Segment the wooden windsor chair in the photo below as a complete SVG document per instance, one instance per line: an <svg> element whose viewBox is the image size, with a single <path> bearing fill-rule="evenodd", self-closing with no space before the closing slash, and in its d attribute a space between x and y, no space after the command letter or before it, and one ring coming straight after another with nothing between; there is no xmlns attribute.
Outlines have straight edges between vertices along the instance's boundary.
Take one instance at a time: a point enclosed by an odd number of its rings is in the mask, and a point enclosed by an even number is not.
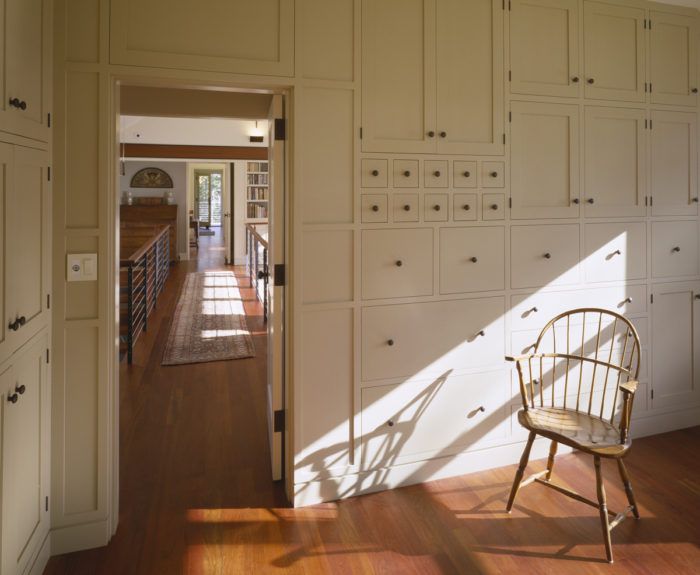
<svg viewBox="0 0 700 575"><path fill-rule="evenodd" d="M636 329L626 318L614 312L596 308L581 308L563 313L550 320L540 333L531 354L505 358L516 363L523 408L518 414L519 423L530 432L516 473L506 508L510 512L519 489L533 482L537 482L598 509L603 532L607 560L612 563L611 531L624 520L630 510L638 520L639 514L628 474L623 461L631 446L629 434L630 421L640 364L640 344ZM597 498L596 502L551 481L555 457L559 442L593 456L596 476ZM601 458L615 459L630 505L617 515L608 509L601 470ZM546 470L522 480L534 440L539 435L551 440Z"/></svg>

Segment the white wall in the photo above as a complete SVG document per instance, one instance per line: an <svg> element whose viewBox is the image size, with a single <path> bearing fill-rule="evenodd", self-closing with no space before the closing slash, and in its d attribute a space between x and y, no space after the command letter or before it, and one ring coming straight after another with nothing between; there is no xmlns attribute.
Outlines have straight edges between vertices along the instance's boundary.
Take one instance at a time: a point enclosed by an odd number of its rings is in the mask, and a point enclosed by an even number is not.
<svg viewBox="0 0 700 575"><path fill-rule="evenodd" d="M122 142L130 143L188 145L267 147L267 120L242 120L219 118L142 117L122 115L120 129ZM258 143L250 142L250 135L263 135L263 142Z"/></svg>

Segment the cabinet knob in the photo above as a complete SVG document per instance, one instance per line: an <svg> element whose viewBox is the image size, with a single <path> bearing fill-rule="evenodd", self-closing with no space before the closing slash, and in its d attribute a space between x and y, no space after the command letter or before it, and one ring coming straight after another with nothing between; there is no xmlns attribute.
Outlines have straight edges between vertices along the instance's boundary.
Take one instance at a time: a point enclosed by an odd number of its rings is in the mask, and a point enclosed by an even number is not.
<svg viewBox="0 0 700 575"><path fill-rule="evenodd" d="M587 81L587 83L591 85L594 84L594 78L588 78Z"/></svg>
<svg viewBox="0 0 700 575"><path fill-rule="evenodd" d="M470 171L465 171L464 173L463 171L463 176L467 178L469 178L471 176Z"/></svg>
<svg viewBox="0 0 700 575"><path fill-rule="evenodd" d="M15 404L16 404L19 399L19 397L17 393L14 393L8 396L8 402Z"/></svg>
<svg viewBox="0 0 700 575"><path fill-rule="evenodd" d="M490 206L491 210L493 210L495 211L499 209L499 208L498 204L493 204Z"/></svg>
<svg viewBox="0 0 700 575"><path fill-rule="evenodd" d="M371 211L378 212L379 210L379 206L375 204L376 205L372 205L371 209L373 210Z"/></svg>
<svg viewBox="0 0 700 575"><path fill-rule="evenodd" d="M482 412L482 413L486 411L484 406L480 406L477 410L477 411Z"/></svg>
<svg viewBox="0 0 700 575"><path fill-rule="evenodd" d="M434 211L439 211L441 210L441 206L438 204L437 204L433 206Z"/></svg>
<svg viewBox="0 0 700 575"><path fill-rule="evenodd" d="M22 395L24 394L26 390L26 386L23 384L15 387L15 391L20 395Z"/></svg>
<svg viewBox="0 0 700 575"><path fill-rule="evenodd" d="M694 203L698 203L699 199L698 201L698 197L693 197L691 201Z"/></svg>
<svg viewBox="0 0 700 575"><path fill-rule="evenodd" d="M26 323L26 317L24 316L20 316L18 319L20 326L20 327L25 325Z"/></svg>
<svg viewBox="0 0 700 575"><path fill-rule="evenodd" d="M8 325L8 328L13 331L17 331L20 327L19 319L17 317L12 323L11 321Z"/></svg>
<svg viewBox="0 0 700 575"><path fill-rule="evenodd" d="M441 138L446 138L447 134L445 131L441 131L439 134Z"/></svg>
<svg viewBox="0 0 700 575"><path fill-rule="evenodd" d="M16 109L26 110L27 106L26 102L21 100L20 99L15 97L16 98L10 98L9 101L10 106L13 107L18 108Z"/></svg>
<svg viewBox="0 0 700 575"><path fill-rule="evenodd" d="M630 297L628 297L622 302L623 304L628 303L632 303L633 301L634 300Z"/></svg>
<svg viewBox="0 0 700 575"><path fill-rule="evenodd" d="M700 294L696 294L694 297L694 299L699 300L700 300Z"/></svg>
<svg viewBox="0 0 700 575"><path fill-rule="evenodd" d="M404 177L410 177L411 173L410 170L405 170L403 173Z"/></svg>
<svg viewBox="0 0 700 575"><path fill-rule="evenodd" d="M573 76L571 79L572 82L574 83L578 83L579 81L579 77L577 76Z"/></svg>
<svg viewBox="0 0 700 575"><path fill-rule="evenodd" d="M538 308L536 306L532 307L529 311L528 309L529 313L536 313L538 312Z"/></svg>
<svg viewBox="0 0 700 575"><path fill-rule="evenodd" d="M388 420L387 423L388 426L390 427L394 426L394 421L392 420Z"/></svg>
<svg viewBox="0 0 700 575"><path fill-rule="evenodd" d="M698 88L693 88L692 87L691 92L695 94L698 93Z"/></svg>
<svg viewBox="0 0 700 575"><path fill-rule="evenodd" d="M578 205L580 202L579 198L574 198L573 200L572 198L572 203Z"/></svg>
<svg viewBox="0 0 700 575"><path fill-rule="evenodd" d="M406 211L410 211L411 210L411 206L409 204L405 204L403 208L405 212Z"/></svg>
<svg viewBox="0 0 700 575"><path fill-rule="evenodd" d="M465 204L463 207L463 208L465 211L469 211L471 209L469 204Z"/></svg>
<svg viewBox="0 0 700 575"><path fill-rule="evenodd" d="M498 177L498 172L496 171L492 171L491 173L490 171L490 175L493 179L494 178Z"/></svg>
<svg viewBox="0 0 700 575"><path fill-rule="evenodd" d="M394 340L392 339L388 339L387 341L387 345L392 346L394 345Z"/></svg>
<svg viewBox="0 0 700 575"><path fill-rule="evenodd" d="M548 252L543 255L543 257L546 259L551 259L551 253Z"/></svg>
<svg viewBox="0 0 700 575"><path fill-rule="evenodd" d="M397 260L395 263L395 264L397 267L401 267L403 264L402 260Z"/></svg>
<svg viewBox="0 0 700 575"><path fill-rule="evenodd" d="M679 246L675 246L671 251L677 253L681 251Z"/></svg>
<svg viewBox="0 0 700 575"><path fill-rule="evenodd" d="M441 172L438 170L437 170L433 172L433 174L435 177L439 177L441 176Z"/></svg>
<svg viewBox="0 0 700 575"><path fill-rule="evenodd" d="M477 263L478 259L477 257L471 257L470 260L471 262L476 263Z"/></svg>
<svg viewBox="0 0 700 575"><path fill-rule="evenodd" d="M481 337L485 336L485 330L481 330L475 334L475 337Z"/></svg>
<svg viewBox="0 0 700 575"><path fill-rule="evenodd" d="M594 204L594 198L589 198L587 201L588 204Z"/></svg>
<svg viewBox="0 0 700 575"><path fill-rule="evenodd" d="M427 132L428 137L433 138L435 136L435 132L431 130Z"/></svg>
<svg viewBox="0 0 700 575"><path fill-rule="evenodd" d="M377 177L379 175L379 171L377 169L373 169L375 170L372 170L371 175L375 177Z"/></svg>

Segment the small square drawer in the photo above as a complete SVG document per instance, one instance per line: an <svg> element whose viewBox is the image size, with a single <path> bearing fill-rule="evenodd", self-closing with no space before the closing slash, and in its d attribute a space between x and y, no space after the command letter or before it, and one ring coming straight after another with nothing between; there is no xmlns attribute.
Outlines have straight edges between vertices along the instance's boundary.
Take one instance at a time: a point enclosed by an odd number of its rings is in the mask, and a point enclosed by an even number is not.
<svg viewBox="0 0 700 575"><path fill-rule="evenodd" d="M576 284L579 280L579 224L567 224L565 225L547 225L515 226L511 227L511 287L519 288Z"/></svg>
<svg viewBox="0 0 700 575"><path fill-rule="evenodd" d="M477 185L477 165L476 161L454 161L453 166L453 184L455 188L475 188Z"/></svg>
<svg viewBox="0 0 700 575"><path fill-rule="evenodd" d="M435 160L433 161L425 161L424 168L425 187L434 188L441 188L448 187L449 182L448 171L448 161Z"/></svg>
<svg viewBox="0 0 700 575"><path fill-rule="evenodd" d="M652 274L655 278L660 277L693 276L698 275L699 271L698 252L698 230L696 221L669 221L665 222L652 222Z"/></svg>
<svg viewBox="0 0 700 575"><path fill-rule="evenodd" d="M477 194L473 193L456 193L453 198L453 219L456 221L472 221L477 220L477 213L478 209L477 198Z"/></svg>
<svg viewBox="0 0 700 575"><path fill-rule="evenodd" d="M414 188L418 187L419 181L419 160L393 160L393 188Z"/></svg>
<svg viewBox="0 0 700 575"><path fill-rule="evenodd" d="M483 162L481 170L481 186L484 188L500 188L504 187L504 178L505 166L503 162L497 161L490 161L488 162Z"/></svg>
<svg viewBox="0 0 700 575"><path fill-rule="evenodd" d="M416 193L399 193L393 195L393 222L419 222L419 195Z"/></svg>
<svg viewBox="0 0 700 575"><path fill-rule="evenodd" d="M505 195L496 193L484 193L482 199L482 216L483 220L503 220L505 216Z"/></svg>
<svg viewBox="0 0 700 575"><path fill-rule="evenodd" d="M448 211L448 195L446 194L429 193L425 195L424 204L424 220L430 222L440 222L447 221L449 216Z"/></svg>
<svg viewBox="0 0 700 575"><path fill-rule="evenodd" d="M386 188L388 185L388 161L385 159L374 159L366 158L361 160L361 183L363 188Z"/></svg>
<svg viewBox="0 0 700 575"><path fill-rule="evenodd" d="M505 229L502 225L491 227L459 227L441 228L440 233L440 294L447 294L478 291L501 290L505 288Z"/></svg>
<svg viewBox="0 0 700 575"><path fill-rule="evenodd" d="M387 208L387 196L384 194L363 194L361 201L361 221L364 223L386 223L388 211Z"/></svg>

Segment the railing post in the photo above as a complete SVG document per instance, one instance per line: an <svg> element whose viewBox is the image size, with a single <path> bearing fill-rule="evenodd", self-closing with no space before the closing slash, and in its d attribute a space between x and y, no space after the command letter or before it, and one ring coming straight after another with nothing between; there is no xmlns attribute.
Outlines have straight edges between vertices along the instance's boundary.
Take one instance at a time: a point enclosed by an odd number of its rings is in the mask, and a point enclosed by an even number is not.
<svg viewBox="0 0 700 575"><path fill-rule="evenodd" d="M144 332L147 331L148 325L149 304L148 297L148 256L149 252L147 250L144 256L144 307Z"/></svg>
<svg viewBox="0 0 700 575"><path fill-rule="evenodd" d="M130 365L132 363L133 355L133 268L130 264L127 270L127 360Z"/></svg>
<svg viewBox="0 0 700 575"><path fill-rule="evenodd" d="M263 249L263 299L264 322L267 322L268 316L268 284L269 280L268 269L268 250L265 246Z"/></svg>

